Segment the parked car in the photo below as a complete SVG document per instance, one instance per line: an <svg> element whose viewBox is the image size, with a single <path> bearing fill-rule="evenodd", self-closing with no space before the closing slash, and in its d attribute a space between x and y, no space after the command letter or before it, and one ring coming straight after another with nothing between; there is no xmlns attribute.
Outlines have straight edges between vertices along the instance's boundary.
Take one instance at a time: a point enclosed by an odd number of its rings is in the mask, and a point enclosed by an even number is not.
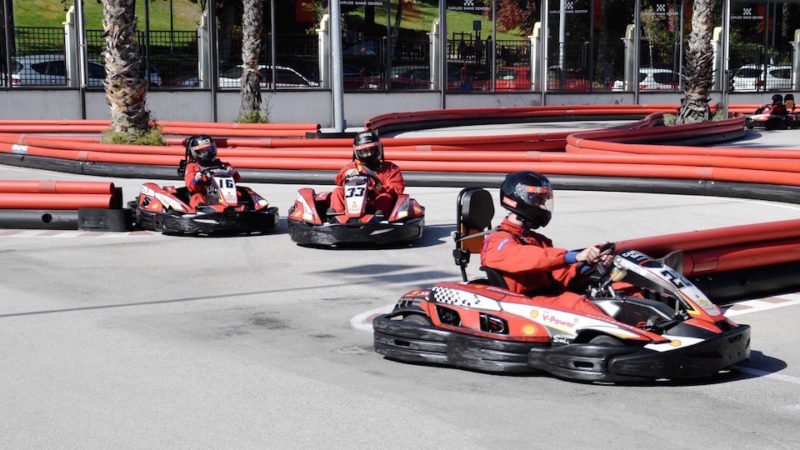
<svg viewBox="0 0 800 450"><path fill-rule="evenodd" d="M496 90L530 90L532 85L532 81L530 77L530 67L501 67L496 70Z"/></svg>
<svg viewBox="0 0 800 450"><path fill-rule="evenodd" d="M562 76L562 70L556 66L551 66L548 70L548 90L561 91L589 91L590 87L590 82L584 78L582 73L575 73L568 69L564 70Z"/></svg>
<svg viewBox="0 0 800 450"><path fill-rule="evenodd" d="M766 65L766 77L764 73L765 65L748 64L739 68L734 74L731 89L733 91L782 90L786 90L791 89L792 85L791 79L792 71L791 66L787 65Z"/></svg>
<svg viewBox="0 0 800 450"><path fill-rule="evenodd" d="M317 87L318 83L309 80L292 68L280 66L275 66L276 72L276 81L275 85L278 87L301 88ZM238 65L230 68L222 73L219 78L219 88L240 88L243 69L243 65ZM259 65L259 72L261 79L261 87L272 86L272 66L263 65Z"/></svg>
<svg viewBox="0 0 800 450"><path fill-rule="evenodd" d="M20 56L12 59L11 87L38 86L67 86L69 82L64 54L39 54ZM94 87L102 86L106 75L103 63L96 61L87 61L87 86ZM155 67L150 68L150 84L156 86L161 86L161 78ZM0 82L5 80L1 77Z"/></svg>
<svg viewBox="0 0 800 450"><path fill-rule="evenodd" d="M680 74L669 69L653 68L640 68L638 80L639 84L639 90L679 90L680 86ZM626 90L624 81L620 80L616 80L613 85L612 90L617 91L621 91Z"/></svg>
<svg viewBox="0 0 800 450"><path fill-rule="evenodd" d="M404 65L402 66L395 66L391 68L389 81L391 89L431 89L430 72L429 66L425 65ZM386 82L383 76L372 76L366 78L366 84L368 88L375 89L381 89L385 88Z"/></svg>

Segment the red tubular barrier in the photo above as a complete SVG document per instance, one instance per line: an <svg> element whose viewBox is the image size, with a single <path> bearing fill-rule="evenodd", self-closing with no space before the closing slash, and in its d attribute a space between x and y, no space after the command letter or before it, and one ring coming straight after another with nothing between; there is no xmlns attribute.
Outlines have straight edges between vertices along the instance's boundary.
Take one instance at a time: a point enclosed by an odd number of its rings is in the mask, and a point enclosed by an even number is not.
<svg viewBox="0 0 800 450"><path fill-rule="evenodd" d="M757 224L736 226L642 238L616 242L616 249L636 249L648 254L661 256L674 251L692 251L739 245L756 242L771 241L800 238L800 219Z"/></svg>
<svg viewBox="0 0 800 450"><path fill-rule="evenodd" d="M62 181L29 181L7 180L0 180L0 193L46 193L69 194L110 194L114 192L115 187L113 183L107 182Z"/></svg>
<svg viewBox="0 0 800 450"><path fill-rule="evenodd" d="M706 250L691 252L684 255L684 274L688 276L695 276L704 274L730 271L800 261L800 239L795 238L786 240L764 242L717 248Z"/></svg>
<svg viewBox="0 0 800 450"><path fill-rule="evenodd" d="M0 209L39 209L62 210L75 210L81 208L111 208L112 196L109 194L55 194L49 193L45 194L41 193L0 193Z"/></svg>

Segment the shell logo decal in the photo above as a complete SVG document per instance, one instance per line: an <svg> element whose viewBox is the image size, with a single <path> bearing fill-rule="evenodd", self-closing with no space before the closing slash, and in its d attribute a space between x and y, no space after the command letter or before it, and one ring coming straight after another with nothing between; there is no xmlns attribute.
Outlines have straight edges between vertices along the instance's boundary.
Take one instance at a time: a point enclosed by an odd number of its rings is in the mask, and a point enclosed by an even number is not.
<svg viewBox="0 0 800 450"><path fill-rule="evenodd" d="M670 346L675 347L680 347L682 343L678 340L671 340L669 343Z"/></svg>
<svg viewBox="0 0 800 450"><path fill-rule="evenodd" d="M523 332L526 336L530 336L535 335L536 331L535 327L534 327L531 325L527 325L522 329Z"/></svg>
<svg viewBox="0 0 800 450"><path fill-rule="evenodd" d="M538 317L539 313L539 311L537 310L531 310L530 315L530 316L532 319L536 319Z"/></svg>

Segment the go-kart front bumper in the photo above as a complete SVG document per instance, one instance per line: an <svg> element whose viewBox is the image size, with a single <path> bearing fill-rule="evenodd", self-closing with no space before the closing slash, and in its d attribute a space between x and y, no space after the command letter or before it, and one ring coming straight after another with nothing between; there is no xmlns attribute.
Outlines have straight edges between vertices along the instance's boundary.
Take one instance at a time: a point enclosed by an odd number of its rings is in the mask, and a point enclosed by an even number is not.
<svg viewBox="0 0 800 450"><path fill-rule="evenodd" d="M288 230L292 240L301 245L318 245L322 246L364 244L385 245L400 242L404 242L416 240L422 237L424 228L424 216L400 222L354 223L313 225L303 221L288 220Z"/></svg>
<svg viewBox="0 0 800 450"><path fill-rule="evenodd" d="M375 318L373 322L375 351L389 358L405 362L437 364L490 372L509 373L527 373L543 371L565 379L602 382L639 382L660 379L681 379L707 377L747 359L750 353L750 327L743 325L694 345L661 352L630 345L571 344L554 347L548 344L495 339L401 321L396 318L408 312L395 312Z"/></svg>
<svg viewBox="0 0 800 450"><path fill-rule="evenodd" d="M264 210L256 211L237 211L191 214L158 213L145 211L140 209L136 210L137 225L147 229L169 233L204 234L210 234L218 232L246 233L251 232L268 232L274 230L279 220L278 207L270 207Z"/></svg>
<svg viewBox="0 0 800 450"><path fill-rule="evenodd" d="M683 379L709 377L750 357L750 327L745 324L733 329L694 345L661 352L641 347L587 344L575 344L531 351L528 360L530 367L548 372L559 377L584 381L623 382L648 381L658 379Z"/></svg>

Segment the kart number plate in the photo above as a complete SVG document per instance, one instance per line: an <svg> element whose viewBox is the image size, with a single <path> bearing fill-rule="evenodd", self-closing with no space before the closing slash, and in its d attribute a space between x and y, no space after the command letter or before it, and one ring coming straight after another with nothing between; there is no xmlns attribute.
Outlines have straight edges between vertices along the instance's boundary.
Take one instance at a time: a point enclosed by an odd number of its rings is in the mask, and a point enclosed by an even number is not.
<svg viewBox="0 0 800 450"><path fill-rule="evenodd" d="M225 202L229 204L237 204L237 198L236 185L234 179L231 177L214 177L215 183L217 184L220 193Z"/></svg>
<svg viewBox="0 0 800 450"><path fill-rule="evenodd" d="M347 208L347 213L350 215L357 216L362 214L364 203L366 201L367 187L367 183L349 184L346 183L344 187L345 193L345 200Z"/></svg>

